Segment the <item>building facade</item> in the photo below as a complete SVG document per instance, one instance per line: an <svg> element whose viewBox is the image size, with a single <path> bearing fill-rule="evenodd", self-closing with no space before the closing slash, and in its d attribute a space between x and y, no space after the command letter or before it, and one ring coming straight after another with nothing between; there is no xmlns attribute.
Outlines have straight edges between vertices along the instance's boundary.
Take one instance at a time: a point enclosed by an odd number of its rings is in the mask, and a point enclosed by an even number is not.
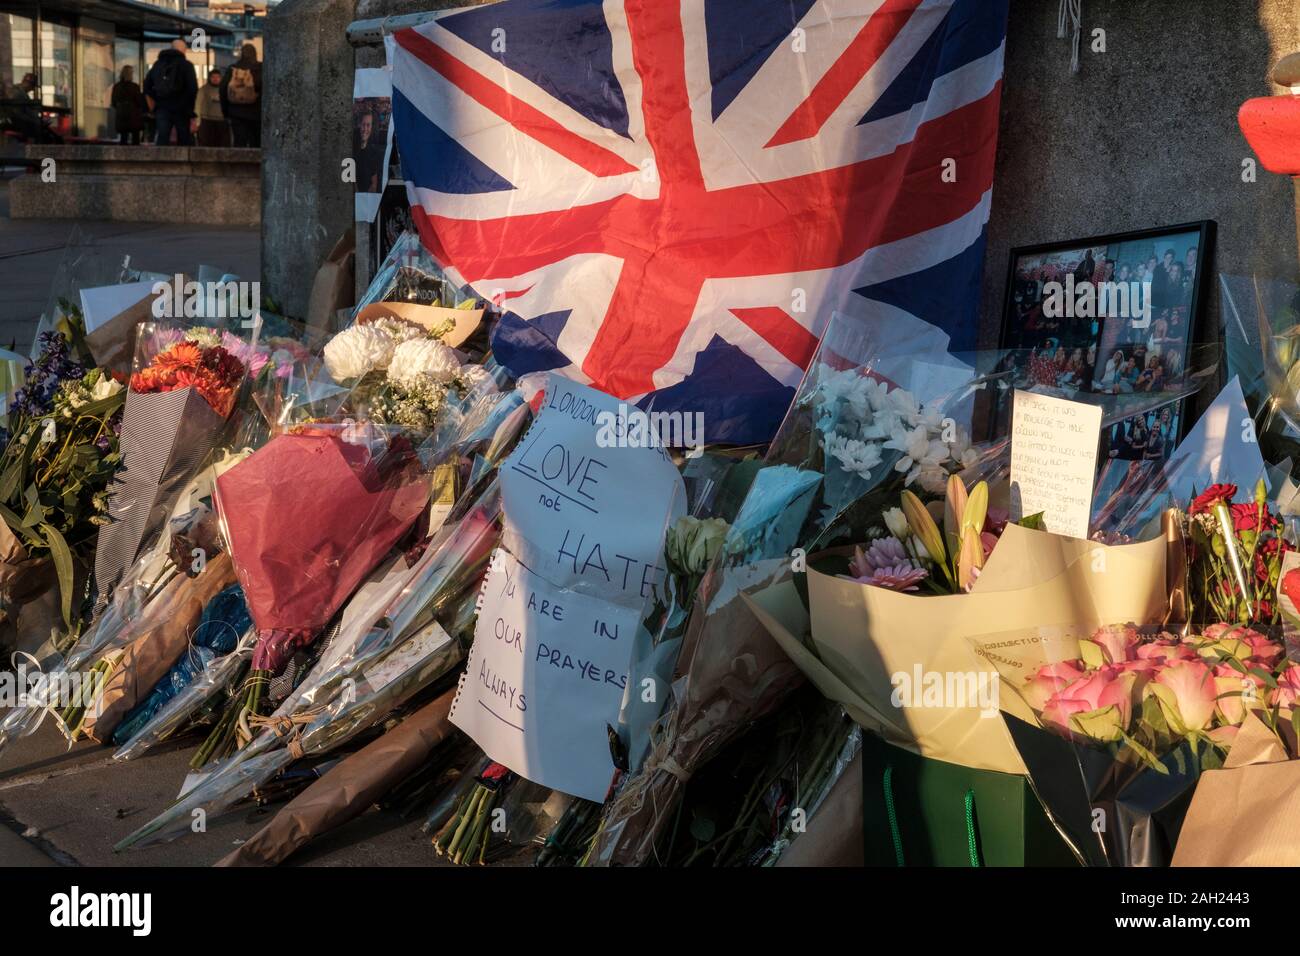
<svg viewBox="0 0 1300 956"><path fill-rule="evenodd" d="M66 141L113 141L116 137L109 93L125 66L132 66L138 84L160 51L180 36L193 41L189 57L201 77L211 65L220 65L217 47L227 47L234 32L229 25L188 13L184 0L0 0L0 104L20 104L30 110L32 101L50 130Z"/></svg>

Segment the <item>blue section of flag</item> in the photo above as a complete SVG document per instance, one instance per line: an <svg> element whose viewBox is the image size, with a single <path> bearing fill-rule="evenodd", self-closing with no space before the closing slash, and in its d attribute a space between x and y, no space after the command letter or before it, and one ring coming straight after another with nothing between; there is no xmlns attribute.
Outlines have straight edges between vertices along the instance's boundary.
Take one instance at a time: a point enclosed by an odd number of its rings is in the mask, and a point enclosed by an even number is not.
<svg viewBox="0 0 1300 956"><path fill-rule="evenodd" d="M705 0L705 15L712 97L712 115L715 121L753 77L780 43L790 39L794 28L812 6L815 0Z"/></svg>
<svg viewBox="0 0 1300 956"><path fill-rule="evenodd" d="M987 55L999 48L1004 39L1008 0L955 0L946 17L858 124L864 124L908 111L915 105L927 101L934 80Z"/></svg>
<svg viewBox="0 0 1300 956"><path fill-rule="evenodd" d="M979 300L987 227L977 240L956 256L924 270L853 290L866 298L887 304L908 312L944 330L950 337L952 351L965 351L975 348L977 341Z"/></svg>
<svg viewBox="0 0 1300 956"><path fill-rule="evenodd" d="M564 310L541 315L531 320L526 320L511 312L505 312L493 330L491 344L495 358L517 376L537 371L544 371L562 367L570 363L556 343L572 311Z"/></svg>
<svg viewBox="0 0 1300 956"><path fill-rule="evenodd" d="M441 18L436 23L537 85L600 126L628 138L628 108L613 68L612 43L600 0L517 0L503 4L490 4Z"/></svg>
<svg viewBox="0 0 1300 956"><path fill-rule="evenodd" d="M760 444L771 440L795 396L795 389L781 384L740 348L715 335L704 350L697 354L694 370L678 384L653 392L637 403L640 408L657 412L701 412L706 442L736 445Z"/></svg>
<svg viewBox="0 0 1300 956"><path fill-rule="evenodd" d="M421 114L400 91L394 89L392 97L393 117L396 139L400 143L403 176L421 187L441 192L466 194L512 190L514 186L483 163L430 120Z"/></svg>

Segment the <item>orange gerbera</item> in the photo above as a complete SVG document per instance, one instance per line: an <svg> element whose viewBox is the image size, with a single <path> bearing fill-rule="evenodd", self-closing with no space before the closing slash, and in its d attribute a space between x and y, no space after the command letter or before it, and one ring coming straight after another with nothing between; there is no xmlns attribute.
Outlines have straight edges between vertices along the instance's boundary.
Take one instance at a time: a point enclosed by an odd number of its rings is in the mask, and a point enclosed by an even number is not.
<svg viewBox="0 0 1300 956"><path fill-rule="evenodd" d="M172 367L193 367L199 365L203 359L203 353L199 346L187 340L179 342L155 356L153 365L161 368Z"/></svg>

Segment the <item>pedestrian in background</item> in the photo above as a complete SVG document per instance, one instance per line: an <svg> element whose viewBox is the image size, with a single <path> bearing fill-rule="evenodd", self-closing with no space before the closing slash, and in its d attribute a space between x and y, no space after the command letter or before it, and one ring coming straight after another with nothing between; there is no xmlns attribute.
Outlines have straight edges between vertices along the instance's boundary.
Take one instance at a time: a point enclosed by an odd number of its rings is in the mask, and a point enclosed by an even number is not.
<svg viewBox="0 0 1300 956"><path fill-rule="evenodd" d="M230 131L221 105L220 88L222 77L221 71L214 69L209 73L208 81L199 92L197 102L199 121L197 144L202 147L229 147L231 143Z"/></svg>
<svg viewBox="0 0 1300 956"><path fill-rule="evenodd" d="M122 68L118 81L113 85L110 95L110 104L114 111L115 129L119 137L119 143L125 145L138 145L141 141L141 133L144 128L145 103L143 94L139 85L134 82L134 68L128 65Z"/></svg>
<svg viewBox="0 0 1300 956"><path fill-rule="evenodd" d="M193 142L190 130L190 123L195 114L194 110L198 89L194 69L185 56L187 45L183 39L173 40L170 48L162 50L145 78L144 92L150 107L155 115L156 134L155 143L160 146L169 144L174 130L177 145L188 146Z"/></svg>
<svg viewBox="0 0 1300 956"><path fill-rule="evenodd" d="M221 101L226 117L230 123L233 145L237 148L261 148L261 134L262 64L258 61L256 47L249 42L242 46L239 59L229 68L221 81L220 90Z"/></svg>

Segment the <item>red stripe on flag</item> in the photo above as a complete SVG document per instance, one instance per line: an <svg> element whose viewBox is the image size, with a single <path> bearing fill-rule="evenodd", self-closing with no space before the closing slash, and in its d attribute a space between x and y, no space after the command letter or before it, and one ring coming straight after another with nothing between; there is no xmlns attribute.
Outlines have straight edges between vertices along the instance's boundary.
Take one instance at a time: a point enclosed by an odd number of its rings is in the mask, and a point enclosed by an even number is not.
<svg viewBox="0 0 1300 956"><path fill-rule="evenodd" d="M780 307L730 308L732 313L794 365L802 369L806 368L818 344L818 338Z"/></svg>
<svg viewBox="0 0 1300 956"><path fill-rule="evenodd" d="M827 120L874 65L908 22L922 0L885 0L884 4L873 13L839 58L820 79L807 98L792 113L764 147L769 148L811 138L817 135Z"/></svg>
<svg viewBox="0 0 1300 956"><path fill-rule="evenodd" d="M572 132L457 59L414 29L409 28L393 33L397 43L487 109L496 114L516 128L594 175L604 177L631 173L637 169L615 153L589 141Z"/></svg>

